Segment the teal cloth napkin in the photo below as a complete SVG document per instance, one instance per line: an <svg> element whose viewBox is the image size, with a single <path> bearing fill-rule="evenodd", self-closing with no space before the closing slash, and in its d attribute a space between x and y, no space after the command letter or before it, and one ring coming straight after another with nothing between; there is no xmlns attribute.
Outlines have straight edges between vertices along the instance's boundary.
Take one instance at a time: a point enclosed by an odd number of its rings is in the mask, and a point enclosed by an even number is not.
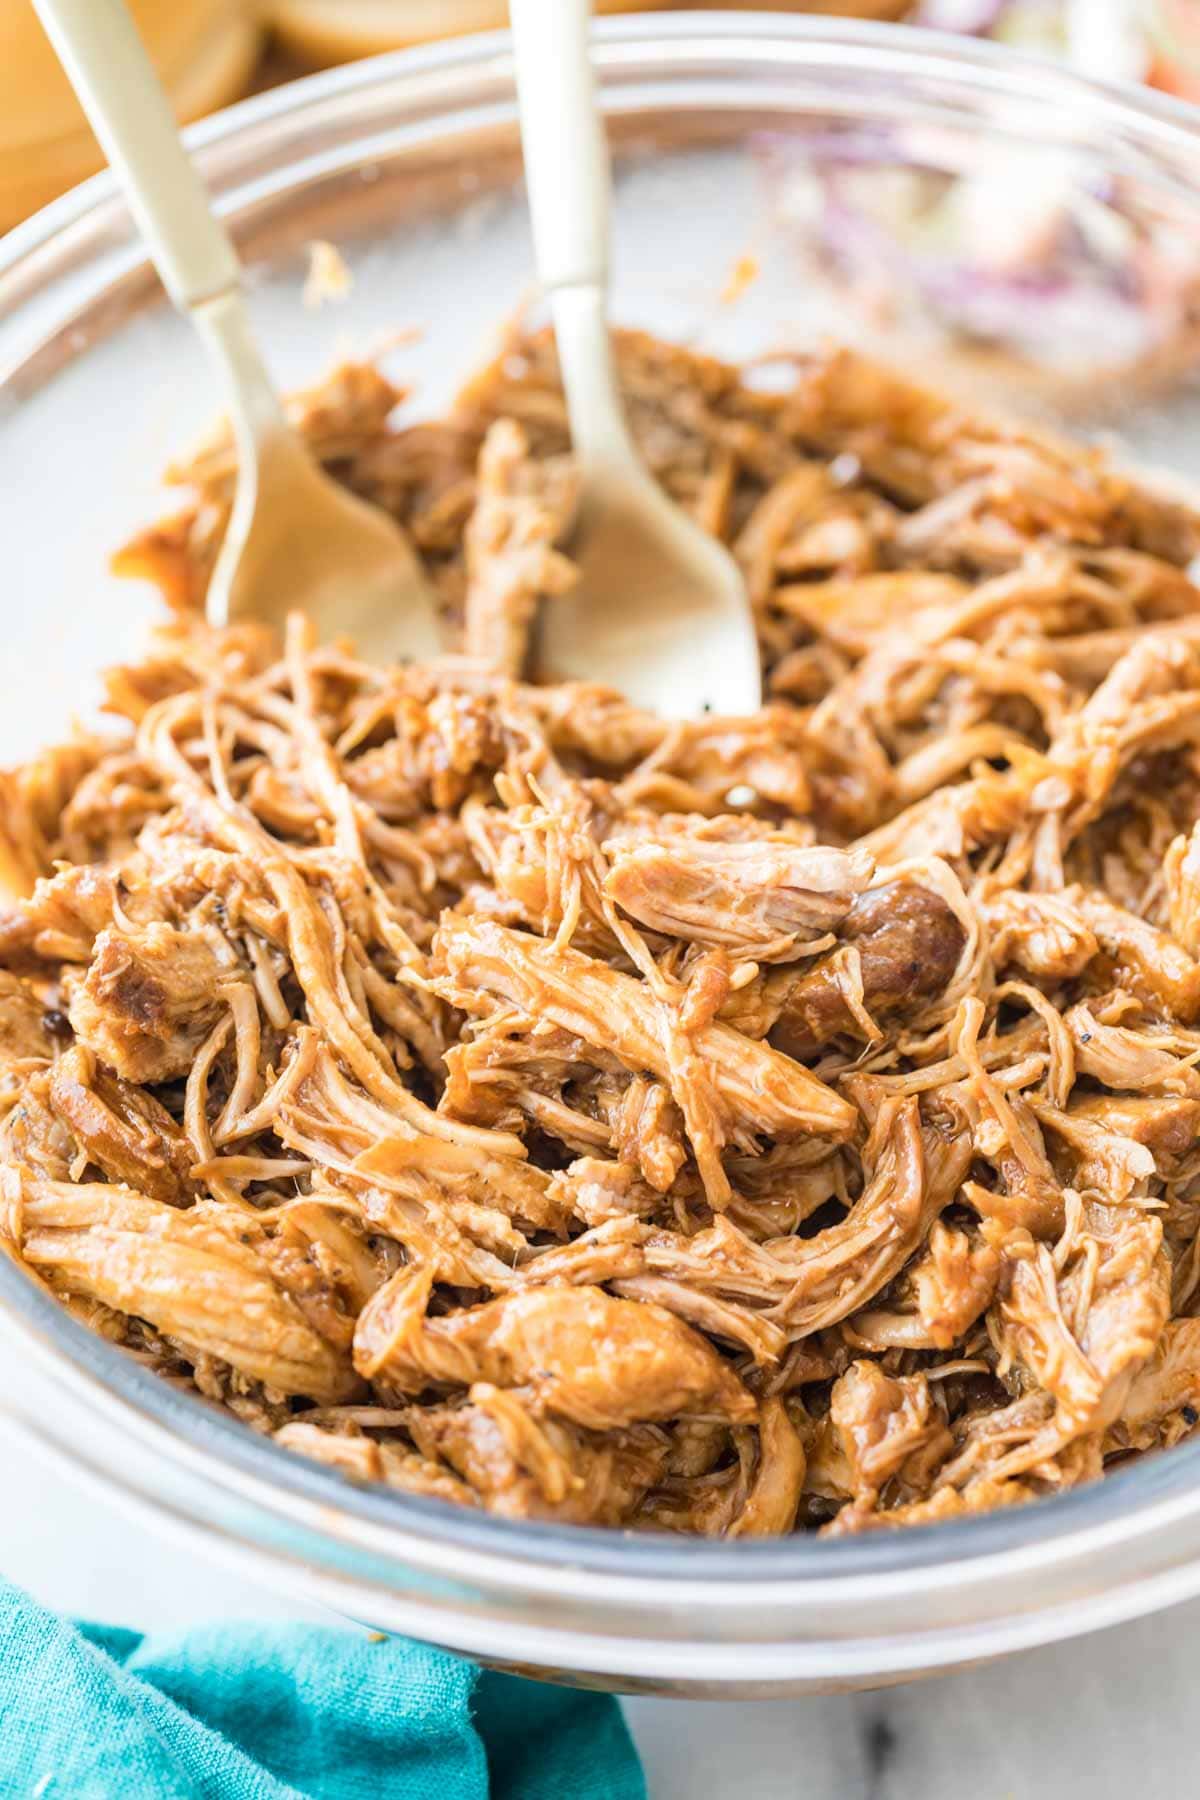
<svg viewBox="0 0 1200 1800"><path fill-rule="evenodd" d="M0 1581L0 1795L5 1800L307 1800L646 1800L640 1766L617 1704L610 1697L566 1690L480 1670L452 1656L404 1639L373 1640L349 1630L239 1622L150 1637L113 1627L69 1624Z"/></svg>

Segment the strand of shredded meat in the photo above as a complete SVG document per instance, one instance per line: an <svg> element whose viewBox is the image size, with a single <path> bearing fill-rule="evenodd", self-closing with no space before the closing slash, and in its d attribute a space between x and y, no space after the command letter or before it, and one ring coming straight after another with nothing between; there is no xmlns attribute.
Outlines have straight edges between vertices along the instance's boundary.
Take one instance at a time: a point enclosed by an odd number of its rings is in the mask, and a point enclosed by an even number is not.
<svg viewBox="0 0 1200 1800"><path fill-rule="evenodd" d="M312 445L341 480L393 511L426 560L461 648L430 667L372 668L294 622L283 645L250 626L209 633L197 612L232 497L232 450L221 435L174 477L192 490L185 510L123 551L123 568L158 579L176 612L146 661L110 674L111 737L84 737L0 778L0 869L13 896L0 919L0 1243L70 1309L167 1377L344 1475L521 1517L740 1537L930 1521L1045 1496L1189 1434L1200 1415L1200 596L1188 577L1200 521L1081 448L980 420L842 350L796 359L781 383L630 334L617 344L633 428L656 477L741 560L760 630L769 703L757 717L669 725L599 688L534 678L530 628L571 582L568 429L549 340L518 336L445 420L412 424L377 371L349 366L293 407Z"/></svg>

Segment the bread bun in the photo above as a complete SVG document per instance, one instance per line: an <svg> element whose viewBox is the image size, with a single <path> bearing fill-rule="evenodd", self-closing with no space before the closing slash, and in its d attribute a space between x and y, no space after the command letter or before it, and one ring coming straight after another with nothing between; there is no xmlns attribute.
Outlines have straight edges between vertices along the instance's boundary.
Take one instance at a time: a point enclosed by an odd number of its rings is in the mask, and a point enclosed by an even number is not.
<svg viewBox="0 0 1200 1800"><path fill-rule="evenodd" d="M101 167L104 160L29 0L6 7L0 75L0 228L7 228ZM258 56L262 36L257 7L237 0L130 0L131 11L181 122L191 121L238 98L247 90Z"/></svg>
<svg viewBox="0 0 1200 1800"><path fill-rule="evenodd" d="M505 27L508 21L506 0L268 0L267 16L281 50L296 62L312 68L351 60L388 50L458 35ZM653 10L658 0L594 0L597 14Z"/></svg>

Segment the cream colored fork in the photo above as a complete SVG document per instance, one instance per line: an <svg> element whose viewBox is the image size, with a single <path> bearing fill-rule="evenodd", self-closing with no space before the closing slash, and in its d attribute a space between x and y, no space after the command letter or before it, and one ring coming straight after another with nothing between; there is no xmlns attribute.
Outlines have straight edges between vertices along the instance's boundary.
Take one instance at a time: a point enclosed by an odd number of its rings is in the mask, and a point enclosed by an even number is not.
<svg viewBox="0 0 1200 1800"><path fill-rule="evenodd" d="M372 661L429 657L439 650L435 598L404 532L383 511L354 496L327 477L286 420L253 335L241 289L241 272L234 248L183 148L168 103L122 0L35 0L36 9L128 200L159 274L176 307L193 320L218 371L233 425L239 467L232 515L207 594L207 617L216 626L251 617L278 626L293 608L307 612L321 638L348 632Z"/></svg>
<svg viewBox="0 0 1200 1800"><path fill-rule="evenodd" d="M578 586L543 609L541 662L549 673L600 680L668 717L693 718L703 713L746 714L760 706L762 673L744 580L731 555L670 500L640 462L623 417L608 338L609 180L607 151L590 67L588 0L510 0L525 165L539 278L551 308L575 455L581 471L581 499L572 554L582 569Z"/></svg>

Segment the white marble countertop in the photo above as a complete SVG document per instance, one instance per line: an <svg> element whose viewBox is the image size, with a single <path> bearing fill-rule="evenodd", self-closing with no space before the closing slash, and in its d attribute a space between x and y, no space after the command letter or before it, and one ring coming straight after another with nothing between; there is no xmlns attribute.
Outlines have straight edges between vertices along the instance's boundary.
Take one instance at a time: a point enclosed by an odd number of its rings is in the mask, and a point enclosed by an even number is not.
<svg viewBox="0 0 1200 1800"><path fill-rule="evenodd" d="M1195 1665L1200 1636L1200 1604L1192 1604L1105 1634L923 1684L873 1693L754 1704L633 1700L626 1709L646 1766L652 1800L949 1800L1173 1800L1196 1789ZM321 1617L130 1524L119 1510L74 1487L57 1471L12 1450L0 1427L0 1571L58 1609L142 1628L176 1627L220 1616Z"/></svg>

